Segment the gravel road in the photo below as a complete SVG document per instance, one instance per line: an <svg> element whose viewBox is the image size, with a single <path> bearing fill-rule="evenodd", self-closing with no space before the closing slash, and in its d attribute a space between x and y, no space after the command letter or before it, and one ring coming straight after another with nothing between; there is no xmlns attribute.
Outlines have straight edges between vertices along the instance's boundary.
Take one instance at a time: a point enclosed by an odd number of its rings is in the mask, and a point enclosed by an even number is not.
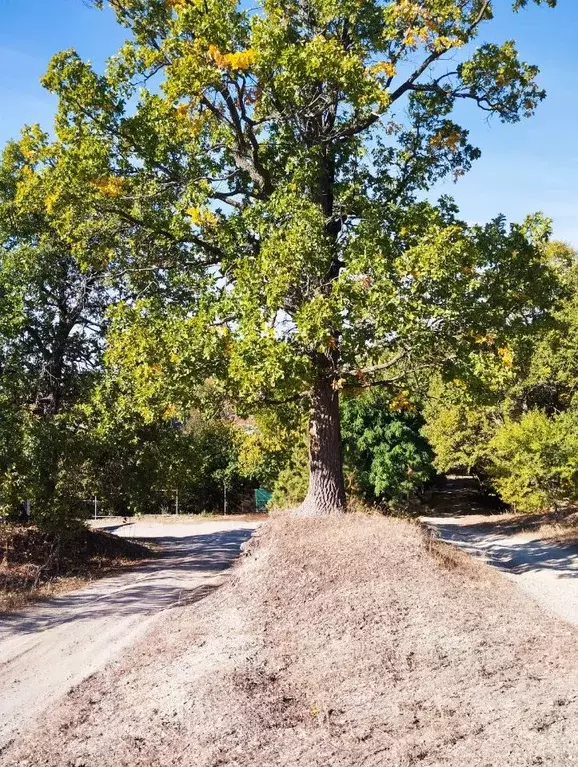
<svg viewBox="0 0 578 767"><path fill-rule="evenodd" d="M458 546L472 555L480 556L488 563L499 569L507 577L529 594L544 608L578 627L578 546L541 538L534 533L519 533L507 536L499 525L493 526L497 517L464 516L452 518L444 517L422 517L422 521L431 527L442 540Z"/></svg>
<svg viewBox="0 0 578 767"><path fill-rule="evenodd" d="M0 617L0 752L46 710L51 703L116 657L139 637L173 605L200 599L223 582L227 576L225 572L259 523L243 521L213 521L190 524L135 523L109 530L123 536L138 539L151 539L162 548L160 557L144 565L95 582L85 588L60 596L21 612Z"/></svg>

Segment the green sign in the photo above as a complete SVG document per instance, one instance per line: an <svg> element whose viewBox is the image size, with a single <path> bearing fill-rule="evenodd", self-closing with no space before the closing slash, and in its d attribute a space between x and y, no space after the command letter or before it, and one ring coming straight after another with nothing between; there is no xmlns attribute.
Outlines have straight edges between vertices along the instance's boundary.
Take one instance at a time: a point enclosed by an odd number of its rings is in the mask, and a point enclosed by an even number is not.
<svg viewBox="0 0 578 767"><path fill-rule="evenodd" d="M272 496L271 492L262 488L255 489L255 495L256 511L262 511L266 510L267 505L270 500Z"/></svg>

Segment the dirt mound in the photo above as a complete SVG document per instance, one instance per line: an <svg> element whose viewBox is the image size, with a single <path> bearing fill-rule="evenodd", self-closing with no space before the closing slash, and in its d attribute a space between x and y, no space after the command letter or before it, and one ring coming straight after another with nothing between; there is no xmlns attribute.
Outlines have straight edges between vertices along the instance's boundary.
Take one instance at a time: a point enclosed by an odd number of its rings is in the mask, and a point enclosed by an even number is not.
<svg viewBox="0 0 578 767"><path fill-rule="evenodd" d="M101 531L93 532L85 528L58 534L41 530L37 527L5 524L0 526L0 611L18 606L28 598L53 592L59 581L65 587L70 579L84 580L109 572L113 569L151 556L151 551L143 546Z"/></svg>
<svg viewBox="0 0 578 767"><path fill-rule="evenodd" d="M549 617L497 573L426 536L417 525L387 519L350 517L340 520L274 520L263 529L228 584L200 603L175 609L124 659L81 685L34 733L0 757L0 765L71 767L165 767L247 767L255 765L293 767L369 767L421 765L479 766L566 765L578 762L578 641L573 629Z"/></svg>

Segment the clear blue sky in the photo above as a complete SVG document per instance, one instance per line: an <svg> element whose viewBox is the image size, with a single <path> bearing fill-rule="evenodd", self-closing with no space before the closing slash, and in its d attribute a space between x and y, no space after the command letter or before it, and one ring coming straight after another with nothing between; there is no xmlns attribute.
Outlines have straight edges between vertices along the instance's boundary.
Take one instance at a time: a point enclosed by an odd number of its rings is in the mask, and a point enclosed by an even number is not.
<svg viewBox="0 0 578 767"><path fill-rule="evenodd" d="M464 217L470 221L484 221L502 212L512 220L520 220L526 213L541 210L555 220L555 236L578 245L578 48L576 41L578 26L578 0L559 0L559 8L552 10L534 7L516 16L505 11L511 0L496 0L496 6L504 9L484 34L496 41L515 37L524 60L539 64L542 71L540 81L548 92L548 99L540 106L536 117L515 125L503 125L496 120L486 121L484 114L468 108L466 121L474 141L484 153L470 173L455 185L449 182L440 190L454 195L460 206ZM0 0L0 144L17 135L23 123L39 122L49 128L54 108L54 101L38 84L51 55L58 50L72 47L99 67L124 39L125 31L116 25L110 12L98 12L79 0Z"/></svg>

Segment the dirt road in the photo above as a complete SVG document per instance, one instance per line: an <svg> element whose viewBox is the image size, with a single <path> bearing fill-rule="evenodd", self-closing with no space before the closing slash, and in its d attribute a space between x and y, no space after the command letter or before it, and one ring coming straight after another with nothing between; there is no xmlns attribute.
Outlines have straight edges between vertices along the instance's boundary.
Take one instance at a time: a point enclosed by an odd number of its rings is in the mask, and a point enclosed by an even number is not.
<svg viewBox="0 0 578 767"><path fill-rule="evenodd" d="M524 533L506 534L507 526L496 522L497 517L463 516L454 518L442 517L423 517L422 521L434 529L442 540L452 543L473 555L480 556L487 562L500 570L546 609L578 627L578 547L574 544L568 544L540 538L536 533Z"/></svg>
<svg viewBox="0 0 578 767"><path fill-rule="evenodd" d="M96 582L85 588L61 596L17 614L0 617L0 751L44 712L52 702L116 657L139 637L173 605L200 599L223 582L226 576L225 572L259 523L255 522L211 522L190 524L135 523L113 531L126 537L154 540L162 549L159 558L145 565Z"/></svg>

